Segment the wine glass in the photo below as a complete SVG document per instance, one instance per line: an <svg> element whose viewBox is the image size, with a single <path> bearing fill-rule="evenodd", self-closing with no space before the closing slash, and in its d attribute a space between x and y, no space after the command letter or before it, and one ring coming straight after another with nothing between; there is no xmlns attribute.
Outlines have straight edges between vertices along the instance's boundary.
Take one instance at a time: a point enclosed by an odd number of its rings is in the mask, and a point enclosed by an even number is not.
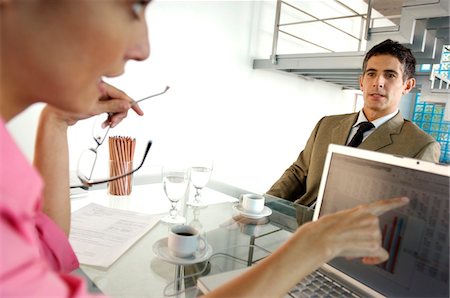
<svg viewBox="0 0 450 298"><path fill-rule="evenodd" d="M211 162L203 162L205 163L198 164L190 168L190 180L195 190L194 200L187 203L191 206L204 206L205 204L201 199L201 190L206 186L209 181L213 167Z"/></svg>
<svg viewBox="0 0 450 298"><path fill-rule="evenodd" d="M168 215L160 219L164 222L169 223L185 223L186 219L182 216L178 215L177 204L185 195L189 184L189 171L183 168L171 168L164 167L162 171L162 179L164 191L167 197L171 203L171 208Z"/></svg>
<svg viewBox="0 0 450 298"><path fill-rule="evenodd" d="M195 228L201 234L203 234L203 226L199 218L200 214L200 207L197 207L193 206L192 208L193 216L193 220L188 224L191 226Z"/></svg>

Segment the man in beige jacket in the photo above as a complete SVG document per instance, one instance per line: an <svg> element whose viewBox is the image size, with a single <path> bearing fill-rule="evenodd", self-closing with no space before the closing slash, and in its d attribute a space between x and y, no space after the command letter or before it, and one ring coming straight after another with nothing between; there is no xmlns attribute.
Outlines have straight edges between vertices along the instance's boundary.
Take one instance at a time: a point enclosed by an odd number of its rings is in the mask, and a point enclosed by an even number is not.
<svg viewBox="0 0 450 298"><path fill-rule="evenodd" d="M367 53L363 62L363 72L360 78L360 87L363 92L364 104L363 109L358 113L330 116L325 117L320 120L312 132L305 147L296 160L273 185L267 193L279 197L304 205L311 206L317 198L321 178L328 145L333 144L349 145L356 133L361 123L372 122L372 128L362 134L362 142L358 148L405 156L429 161L438 162L440 154L440 144L411 122L404 119L398 109L401 97L412 90L415 85L414 73L415 69L415 59L410 50L396 42L389 39L375 46Z"/></svg>

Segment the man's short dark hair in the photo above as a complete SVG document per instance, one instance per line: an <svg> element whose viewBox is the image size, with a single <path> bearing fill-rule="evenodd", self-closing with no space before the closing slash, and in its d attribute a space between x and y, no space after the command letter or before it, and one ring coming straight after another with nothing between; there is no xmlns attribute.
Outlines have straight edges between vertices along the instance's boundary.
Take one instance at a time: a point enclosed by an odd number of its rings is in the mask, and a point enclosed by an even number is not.
<svg viewBox="0 0 450 298"><path fill-rule="evenodd" d="M396 57L403 66L403 81L414 77L415 71L416 60L412 53L410 49L409 49L397 42L390 39L388 39L371 48L367 53L364 59L363 64L363 72L365 72L367 65L368 60L373 56L382 55L390 55Z"/></svg>

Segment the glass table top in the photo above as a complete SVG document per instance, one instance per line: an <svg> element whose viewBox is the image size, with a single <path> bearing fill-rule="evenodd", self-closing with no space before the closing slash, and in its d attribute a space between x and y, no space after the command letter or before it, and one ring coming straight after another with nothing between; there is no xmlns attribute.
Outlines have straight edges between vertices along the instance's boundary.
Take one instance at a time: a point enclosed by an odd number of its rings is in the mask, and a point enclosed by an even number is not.
<svg viewBox="0 0 450 298"><path fill-rule="evenodd" d="M257 219L250 219L243 216L232 206L238 204L238 199L210 189L205 189L205 197L209 196L212 202L220 202L203 207L186 207L184 213L188 224L193 226L206 236L207 241L212 249L211 255L206 261L182 266L178 266L157 256L153 249L156 242L160 241L168 236L171 225L159 222L107 269L84 265L80 266L81 270L95 285L104 294L111 297L128 297L132 296L147 297L162 297L165 290L166 294L175 294L177 289L181 289L180 296L194 297L198 294L195 287L197 278L203 275L213 274L247 267L264 258L287 240L296 226L295 211L290 202L272 198L266 200L266 206L270 206L272 212L270 216ZM71 202L75 209L91 201L116 208L146 210L146 205L150 206L167 201L160 191L163 186L156 184L141 189L141 194L134 197L120 199L131 200L122 204L117 203L118 198L105 195L101 190L84 201ZM160 211L162 207L156 205L153 209ZM132 192L139 193L136 187ZM145 204L140 202L145 199ZM168 209L168 204L163 207Z"/></svg>

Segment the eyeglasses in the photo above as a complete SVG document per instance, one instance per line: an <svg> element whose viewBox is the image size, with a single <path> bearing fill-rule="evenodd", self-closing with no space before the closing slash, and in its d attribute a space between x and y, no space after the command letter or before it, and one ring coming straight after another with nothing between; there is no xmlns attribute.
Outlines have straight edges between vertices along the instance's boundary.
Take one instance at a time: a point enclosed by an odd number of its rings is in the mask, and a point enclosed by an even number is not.
<svg viewBox="0 0 450 298"><path fill-rule="evenodd" d="M77 184L69 186L72 188L80 188L87 189L94 185L101 184L117 180L124 177L131 175L141 168L144 163L152 144L151 140L148 142L141 162L138 167L126 173L113 177L101 179L92 179L92 177L97 160L98 153L97 152L98 148L102 145L107 136L111 126L103 127L102 123L103 123L114 114L111 113L104 114L98 116L92 128L92 136L96 144L95 147L85 150L80 156L77 167L77 176L81 185ZM164 94L170 87L166 86L165 90L159 93L151 95L136 101L132 101L132 105L136 104L144 100Z"/></svg>
<svg viewBox="0 0 450 298"><path fill-rule="evenodd" d="M140 169L143 165L150 149L153 141L148 141L143 157L138 167L126 173L116 176L107 178L99 179L91 179L91 177L87 177L83 172L82 168L83 168L80 164L86 162L82 160L87 160L87 158L80 157L78 164L77 175L78 178L83 185L75 185L70 187L73 188L80 187L86 189L95 185L111 182L130 175L134 173ZM95 155L95 161L97 156L97 152L92 150L93 149L88 149L89 152L92 152L91 155ZM92 169L90 173L92 175ZM85 153L88 154L90 153Z"/></svg>

